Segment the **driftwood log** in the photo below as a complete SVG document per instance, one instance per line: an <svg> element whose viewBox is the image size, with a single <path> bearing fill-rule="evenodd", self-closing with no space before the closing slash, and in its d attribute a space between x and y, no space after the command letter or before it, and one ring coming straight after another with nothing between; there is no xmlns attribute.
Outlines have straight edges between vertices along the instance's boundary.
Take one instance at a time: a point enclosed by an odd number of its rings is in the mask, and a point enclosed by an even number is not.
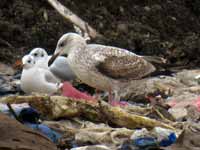
<svg viewBox="0 0 200 150"><path fill-rule="evenodd" d="M77 100L71 99L67 97L57 96L12 96L8 97L4 97L0 99L0 102L7 103L24 103L24 102L28 103L33 107L37 109L42 115L48 117L48 119L56 119L62 117L75 117L80 116L92 121L98 122L102 122L116 125L120 127L125 127L131 129L137 128L141 128L145 127L150 129L156 127L154 126L159 126L165 128L174 129L173 127L169 125L156 120L145 117L138 115L129 113L121 108L119 107L113 107L104 102L96 103L87 102L86 100Z"/></svg>
<svg viewBox="0 0 200 150"><path fill-rule="evenodd" d="M101 35L86 22L84 21L70 10L70 9L67 8L58 1L56 0L48 0L48 1L51 5L53 7L66 19L78 27L84 32L88 34L90 37L94 39L95 38L103 36Z"/></svg>
<svg viewBox="0 0 200 150"><path fill-rule="evenodd" d="M56 145L51 142L48 138L36 131L34 131L31 129L21 124L17 121L14 119L12 119L7 116L0 113L0 134L1 132L0 141L0 149L3 150L57 150L57 149Z"/></svg>

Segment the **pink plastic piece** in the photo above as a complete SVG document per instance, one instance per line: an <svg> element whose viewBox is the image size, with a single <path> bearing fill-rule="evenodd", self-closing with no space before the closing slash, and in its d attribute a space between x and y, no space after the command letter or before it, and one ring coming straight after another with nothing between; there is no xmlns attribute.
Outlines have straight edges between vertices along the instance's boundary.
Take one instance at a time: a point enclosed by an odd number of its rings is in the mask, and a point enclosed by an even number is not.
<svg viewBox="0 0 200 150"><path fill-rule="evenodd" d="M114 99L111 103L112 106L116 106L123 107L128 106L128 102L122 101L116 101Z"/></svg>
<svg viewBox="0 0 200 150"><path fill-rule="evenodd" d="M73 98L78 99L84 99L91 102L95 102L96 104L97 100L96 100L91 96L85 93L81 92L75 88L68 82L64 82L62 88L62 95L64 96Z"/></svg>

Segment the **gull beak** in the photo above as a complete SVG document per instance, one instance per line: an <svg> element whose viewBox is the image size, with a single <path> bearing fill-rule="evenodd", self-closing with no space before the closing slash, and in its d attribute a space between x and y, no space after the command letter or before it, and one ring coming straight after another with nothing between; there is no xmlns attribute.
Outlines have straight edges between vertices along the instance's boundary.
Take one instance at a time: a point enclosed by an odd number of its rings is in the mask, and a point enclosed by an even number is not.
<svg viewBox="0 0 200 150"><path fill-rule="evenodd" d="M60 54L59 52L57 53L52 55L52 56L48 62L48 66L50 66Z"/></svg>
<svg viewBox="0 0 200 150"><path fill-rule="evenodd" d="M24 65L21 60L17 60L13 65L13 68L18 69L23 69Z"/></svg>

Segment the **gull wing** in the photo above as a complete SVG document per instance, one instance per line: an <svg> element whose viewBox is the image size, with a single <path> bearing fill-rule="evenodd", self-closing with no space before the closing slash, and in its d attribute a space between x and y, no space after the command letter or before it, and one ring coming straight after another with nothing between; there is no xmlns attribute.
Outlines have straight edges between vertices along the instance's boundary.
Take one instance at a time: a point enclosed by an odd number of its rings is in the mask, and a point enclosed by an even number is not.
<svg viewBox="0 0 200 150"><path fill-rule="evenodd" d="M129 52L129 51L114 47L106 46L104 46L104 48L99 46L100 49L101 47L101 50L97 50L98 46L94 49L96 49L96 53L95 51L94 55L96 57L92 58L95 59L96 65L96 69L103 74L111 78L118 79L139 79L146 76L151 73L155 71L155 67L150 63L141 57L133 53Z"/></svg>

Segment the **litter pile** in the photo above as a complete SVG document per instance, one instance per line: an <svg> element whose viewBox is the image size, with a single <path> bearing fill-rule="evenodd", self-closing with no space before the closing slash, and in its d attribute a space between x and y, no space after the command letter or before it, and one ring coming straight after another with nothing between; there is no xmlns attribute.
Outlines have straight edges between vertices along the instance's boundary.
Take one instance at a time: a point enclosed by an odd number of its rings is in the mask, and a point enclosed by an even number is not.
<svg viewBox="0 0 200 150"><path fill-rule="evenodd" d="M199 64L199 16L198 2L178 1L172 3L171 1L161 2L118 1L117 7L113 7L113 2L102 0L83 3L78 0L61 2L55 0L41 1L4 1L0 4L1 28L1 35L0 42L1 46L0 57L2 62L11 63L16 62L13 67L0 63L0 149L15 150L124 150L200 150L200 70L179 70L184 68L193 69ZM44 49L38 48L34 49L20 61L15 60L19 58L33 46L37 45L44 46L49 49L54 49L57 38L66 31L75 31L79 33L74 40L70 38L73 34L68 34L67 38L61 38L57 45L56 52L51 58ZM142 55L146 54L165 57L151 62L150 57L132 55L117 48L87 44L90 40L107 45L117 45L128 49ZM94 95L94 88L90 91L84 88L80 91L80 84L76 76L89 85L108 92ZM128 80L129 76L137 79L144 78L127 82L127 86L123 86L117 78ZM158 74L146 77L146 75L156 69ZM23 65L22 73L13 69L19 66ZM68 55L69 60L62 56L56 57L62 53ZM118 94L122 98L120 102L116 101ZM156 66L147 65L146 61ZM64 81L73 80L72 84ZM112 98L112 92L117 95ZM98 49L98 53L91 54ZM105 80L108 75L114 79L109 78ZM73 57L80 52L77 58ZM101 74L95 72L96 68ZM97 54L103 52L101 56ZM92 47L92 51L88 50ZM57 61L53 61L57 57Z"/></svg>
<svg viewBox="0 0 200 150"><path fill-rule="evenodd" d="M199 123L200 119L200 93L199 78L200 70L186 70L169 76L164 76L152 77L140 80L133 85L121 92L127 102L123 105L112 106L104 101L99 101L88 94L79 91L67 82L63 83L62 94L52 95L44 95L36 93L32 95L23 95L17 88L18 80L16 76L13 72L8 72L10 78L13 77L12 80L8 80L3 73L1 80L3 84L13 90L13 93L6 92L0 99L0 130L3 135L0 141L0 148L14 149L18 149L22 148L26 150L46 149L85 150L93 149L104 150L142 150L146 149L181 150L188 150L199 149L200 129ZM8 82L3 82L5 80Z"/></svg>

